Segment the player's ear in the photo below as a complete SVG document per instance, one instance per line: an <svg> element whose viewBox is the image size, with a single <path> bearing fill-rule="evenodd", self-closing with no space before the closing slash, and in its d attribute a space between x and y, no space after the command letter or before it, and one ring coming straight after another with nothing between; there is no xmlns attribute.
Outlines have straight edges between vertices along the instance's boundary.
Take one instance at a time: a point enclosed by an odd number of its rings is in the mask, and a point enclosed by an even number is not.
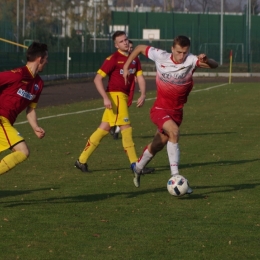
<svg viewBox="0 0 260 260"><path fill-rule="evenodd" d="M41 65L44 61L44 58L40 57L40 60L39 61Z"/></svg>
<svg viewBox="0 0 260 260"><path fill-rule="evenodd" d="M42 57L38 56L40 57L37 57L35 61L39 62L37 63L42 63Z"/></svg>

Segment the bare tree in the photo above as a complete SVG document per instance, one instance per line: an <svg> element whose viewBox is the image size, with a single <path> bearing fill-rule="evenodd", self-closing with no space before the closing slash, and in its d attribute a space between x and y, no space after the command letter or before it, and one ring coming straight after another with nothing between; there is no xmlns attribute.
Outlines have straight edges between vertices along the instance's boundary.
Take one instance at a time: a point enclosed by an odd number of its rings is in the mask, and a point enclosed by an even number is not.
<svg viewBox="0 0 260 260"><path fill-rule="evenodd" d="M260 13L259 12L259 3L258 2L260 1L256 0L251 0L251 11L253 15Z"/></svg>
<svg viewBox="0 0 260 260"><path fill-rule="evenodd" d="M248 0L223 0L224 10L224 12L233 12L238 13L245 12L247 8L248 2ZM197 8L199 6L200 11L204 13L205 11L216 12L220 12L221 0L196 0L196 4ZM260 10L259 11L260 4L260 0L251 0L251 10L252 14L258 14Z"/></svg>
<svg viewBox="0 0 260 260"><path fill-rule="evenodd" d="M186 8L188 12L191 12L196 11L196 4L195 0L185 0L185 5L184 10Z"/></svg>
<svg viewBox="0 0 260 260"><path fill-rule="evenodd" d="M208 12L206 11L210 8L211 4L212 1L208 0L196 0L197 3L200 7L200 11L202 11L202 13Z"/></svg>

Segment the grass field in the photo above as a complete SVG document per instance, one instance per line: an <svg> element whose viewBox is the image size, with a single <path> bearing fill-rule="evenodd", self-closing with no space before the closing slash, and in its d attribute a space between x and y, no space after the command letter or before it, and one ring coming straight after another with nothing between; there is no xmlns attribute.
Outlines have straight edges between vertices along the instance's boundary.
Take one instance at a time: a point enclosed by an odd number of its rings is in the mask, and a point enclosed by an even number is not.
<svg viewBox="0 0 260 260"><path fill-rule="evenodd" d="M0 188L0 205L1 209L0 226L1 239L0 250L0 259L8 260L17 259L59 259L63 260L72 259L142 260L231 259L260 259L259 243L260 239L260 220L259 216L260 200L260 140L259 136L260 120L259 84L233 84L213 88L217 83L197 85L185 106L184 119L181 127L180 148L181 152L180 171L189 181L195 193L178 198L169 195L166 188L166 183L170 176L166 148L153 159L149 164L157 169L155 173L142 177L140 189L134 188L128 160L122 149L121 139L113 140L110 136L106 137L88 162L92 174L84 174L74 168L73 164L84 147L88 137L98 126L102 113L102 100L97 100L41 109L37 112L39 118L94 109L92 111L43 119L39 124L48 132L43 140L37 139L27 123L15 126L26 138L31 150L31 157L24 163L1 177ZM137 153L140 154L143 148L152 138L156 127L150 122L149 113L153 100L147 100L146 105L140 109L131 106L131 116ZM155 93L149 91L147 98L154 99ZM17 122L25 121L25 116L21 115Z"/></svg>

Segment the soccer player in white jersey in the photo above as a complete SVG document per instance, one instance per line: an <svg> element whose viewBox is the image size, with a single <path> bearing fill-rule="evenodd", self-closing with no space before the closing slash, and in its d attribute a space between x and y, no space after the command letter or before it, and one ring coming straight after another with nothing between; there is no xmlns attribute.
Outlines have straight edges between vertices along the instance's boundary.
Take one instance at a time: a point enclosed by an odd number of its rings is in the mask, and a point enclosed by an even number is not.
<svg viewBox="0 0 260 260"><path fill-rule="evenodd" d="M187 102L187 98L193 86L193 73L198 68L217 68L219 64L215 61L207 58L206 54L201 54L197 56L190 53L190 41L188 37L179 35L175 38L171 50L171 54L165 51L151 46L139 45L134 49L123 67L124 71L123 76L127 82L128 73L128 68L132 60L137 57L140 53L144 55L155 62L156 68L156 74L157 96L155 101L150 111L150 117L152 121L157 127L157 131L151 143L147 145L138 161L132 169L134 174L134 186L140 187L140 178L143 167L155 156L157 152L161 151L166 144L170 167L172 176L179 174L178 166L179 162L180 152L178 143L179 139L179 128L182 122L183 114L183 105ZM190 186L187 193L192 193Z"/></svg>

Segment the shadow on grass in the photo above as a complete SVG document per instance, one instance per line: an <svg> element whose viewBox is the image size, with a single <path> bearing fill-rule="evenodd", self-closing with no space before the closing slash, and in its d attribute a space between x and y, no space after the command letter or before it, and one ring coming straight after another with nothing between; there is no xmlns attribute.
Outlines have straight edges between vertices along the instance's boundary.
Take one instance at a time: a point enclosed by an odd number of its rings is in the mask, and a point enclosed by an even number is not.
<svg viewBox="0 0 260 260"><path fill-rule="evenodd" d="M245 160L238 160L234 161L228 160L224 161L224 160L208 162L194 163L184 164L180 164L179 167L180 171L181 169L197 167L202 166L226 166L242 164L255 162L260 160L259 158L255 158L257 159ZM166 171L170 171L170 167L167 163L167 165L149 165L148 163L147 167L150 167L155 168L155 171L151 173L150 173L146 175L158 174L158 172ZM130 168L109 168L110 171L114 171L129 170L129 172L131 172ZM97 169L91 170L88 172L93 173L102 171L104 171L103 167L102 169ZM77 173L82 174L80 171L77 171Z"/></svg>
<svg viewBox="0 0 260 260"><path fill-rule="evenodd" d="M197 163L181 164L179 165L179 169L191 168L201 166L209 166L207 165L216 166L227 166L241 164L249 163L253 162L260 161L260 159L256 158L257 159L245 160L239 160L235 161L227 160L226 161L222 160L218 161L210 162ZM167 166L156 166L155 172L152 174L157 174L155 173L161 170L169 170L169 165L165 165Z"/></svg>
<svg viewBox="0 0 260 260"><path fill-rule="evenodd" d="M131 191L127 192L122 192L95 194L91 194L72 196L56 197L40 199L22 201L22 203L19 199L19 202L16 201L0 202L0 204L9 204L4 207L13 207L31 205L40 204L38 203L44 204L55 203L53 204L66 203L71 203L94 202L111 199L111 198L120 196L124 196L127 198L132 198L149 193L153 193L164 192L166 191L166 187L162 187L160 188L153 189L139 190L136 192ZM27 194L32 193L38 191L36 190L29 190L27 191L16 191L20 193L16 195ZM55 188L55 190L59 189L60 188ZM51 189L46 189L49 190Z"/></svg>
<svg viewBox="0 0 260 260"><path fill-rule="evenodd" d="M3 198L17 196L21 195L25 195L40 191L48 191L54 188L52 187L48 188L46 188L30 190L0 190L0 199Z"/></svg>
<svg viewBox="0 0 260 260"><path fill-rule="evenodd" d="M253 189L260 185L260 183L259 182L255 183L245 183L237 184L231 185L233 184L228 185L216 186L196 186L194 189L193 187L194 193L188 196L181 197L181 199L208 199L210 195L211 194L222 193L238 191L243 190L248 190ZM198 190L202 190L205 189L211 189L211 191L206 192L202 194L196 194L197 189Z"/></svg>
<svg viewBox="0 0 260 260"><path fill-rule="evenodd" d="M84 203L89 203L96 202L104 200L108 200L114 197L125 196L124 200L125 199L129 199L141 196L147 194L152 194L164 192L168 192L165 186L159 188L153 189L148 189L125 192L121 192L96 194L91 194L71 196L58 197L54 197L41 199L21 201L12 201L4 202L0 203L1 204L7 204L3 207L13 208L11 207L28 206L38 204L53 204ZM224 193L237 191L254 189L256 187L260 185L258 181L257 183L250 183L222 185L208 186L197 186L192 188L194 192L190 195L186 195L178 198L174 197L172 199L187 200L208 199L211 194ZM41 190L31 190L27 191L16 191L20 194L26 194L36 192ZM209 189L211 191L203 192L204 189ZM196 193L200 190L202 190L201 193ZM48 188L44 190L49 190ZM59 189L58 187L54 189Z"/></svg>
<svg viewBox="0 0 260 260"><path fill-rule="evenodd" d="M184 134L180 133L180 137L191 136L200 136L215 135L224 135L231 134L235 134L238 132L218 132L220 133L215 132L211 132L209 133L198 133ZM140 138L145 139L150 138L152 140L154 136L155 135L147 135L141 136L137 135L139 136L135 136L132 138Z"/></svg>
<svg viewBox="0 0 260 260"><path fill-rule="evenodd" d="M212 132L208 133L199 133L183 134L181 132L180 136L200 136L215 135L222 135L231 134L235 134L238 132L218 132L220 133L215 132Z"/></svg>
<svg viewBox="0 0 260 260"><path fill-rule="evenodd" d="M162 187L154 189L139 189L135 191L123 192L110 193L94 194L90 194L74 196L56 197L51 198L47 198L47 193L44 199L37 200L33 200L19 201L19 203L16 201L0 202L0 204L9 204L4 207L14 207L24 205L29 205L41 203L59 203L92 202L104 200L119 196L126 196L126 198L132 198L144 195L145 194L153 193L166 192L166 187ZM260 183L247 183L245 184L240 184L232 185L232 184L220 186L201 186L193 187L194 193L191 195L183 196L178 199L207 199L210 194L228 192L247 189L254 189L255 187L260 185ZM200 166L206 166L210 165L221 166L228 166L238 164L249 163L257 161L260 161L260 159L251 159L253 160L223 161L199 163L182 165L180 168L188 168ZM56 190L60 189L59 187L46 188L30 190L0 190L0 198L2 198L36 193L40 191L45 191ZM160 166L156 167L156 171L151 174L160 174L160 171L169 171L169 165L165 166ZM204 189L211 189L211 191L203 193L197 194L196 193L197 190L202 190ZM110 169L113 170L121 170L117 168L118 169ZM124 170L127 168L121 168ZM98 172L100 170L94 170Z"/></svg>
<svg viewBox="0 0 260 260"><path fill-rule="evenodd" d="M229 160L223 160L211 162L197 163L186 164L180 165L180 168L188 168L200 166L206 166L210 165L221 166L227 166L241 164L249 163L253 162L260 161L260 159L258 158L254 159L248 160L237 160L233 161Z"/></svg>

